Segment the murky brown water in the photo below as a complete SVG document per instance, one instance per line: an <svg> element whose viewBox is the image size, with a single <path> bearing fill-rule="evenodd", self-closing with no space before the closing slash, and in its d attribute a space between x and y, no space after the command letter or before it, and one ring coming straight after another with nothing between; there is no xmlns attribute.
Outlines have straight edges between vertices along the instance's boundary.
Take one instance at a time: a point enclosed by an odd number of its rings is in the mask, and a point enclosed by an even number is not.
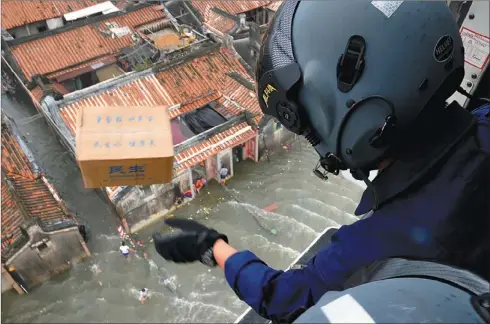
<svg viewBox="0 0 490 324"><path fill-rule="evenodd" d="M39 163L72 210L78 212L78 217L87 223L93 234L89 245L94 255L86 262L75 265L70 272L42 285L23 297L10 292L2 295L2 321L7 322L197 322L232 322L246 309L246 305L235 297L219 269L209 269L199 264L182 266L168 263L159 257L150 243L144 247L149 252L149 261L138 255L126 261L118 251L120 241L116 231L117 222L110 210L93 191L84 189L77 169L41 119L26 119L36 113L34 109L9 100L3 100L2 107L21 124L20 128ZM257 164L246 161L235 166L235 178L228 182L228 191L215 182L211 183L194 202L178 210L176 217L191 217L228 235L231 244L239 249L250 249L273 267L284 268L327 226L351 223L356 219L352 214L362 190L344 179L332 177L328 182L322 182L310 172L317 161L316 153L304 143L294 145L292 152L282 152L271 156L271 161ZM150 232L164 228L163 222L159 222L137 235L148 244ZM144 287L150 288L150 300L142 306L138 301L138 291ZM279 207L275 212L264 212L261 208L276 202ZM278 231L275 236L263 227ZM176 286L176 292L170 291L169 286Z"/></svg>

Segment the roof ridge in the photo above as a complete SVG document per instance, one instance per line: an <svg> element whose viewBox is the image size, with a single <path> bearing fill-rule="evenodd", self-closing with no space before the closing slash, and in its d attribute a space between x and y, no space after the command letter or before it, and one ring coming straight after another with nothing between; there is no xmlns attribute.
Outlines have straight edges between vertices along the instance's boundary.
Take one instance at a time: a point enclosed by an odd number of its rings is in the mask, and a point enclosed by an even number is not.
<svg viewBox="0 0 490 324"><path fill-rule="evenodd" d="M182 57L172 60L165 62L156 63L154 67L152 67L152 71L156 73L165 71L170 69L181 64L192 61L197 58L205 56L219 51L221 47L221 43L215 43L209 46L201 48Z"/></svg>
<svg viewBox="0 0 490 324"><path fill-rule="evenodd" d="M233 20L238 23L239 21L240 23L240 18L237 16L223 10L217 7L214 7L214 6L210 8L210 10L228 19Z"/></svg>
<svg viewBox="0 0 490 324"><path fill-rule="evenodd" d="M33 171L33 176L28 176L14 172L10 171L3 171L6 177L10 179L13 178L17 177L20 178L27 180L37 180L41 178L43 174Z"/></svg>

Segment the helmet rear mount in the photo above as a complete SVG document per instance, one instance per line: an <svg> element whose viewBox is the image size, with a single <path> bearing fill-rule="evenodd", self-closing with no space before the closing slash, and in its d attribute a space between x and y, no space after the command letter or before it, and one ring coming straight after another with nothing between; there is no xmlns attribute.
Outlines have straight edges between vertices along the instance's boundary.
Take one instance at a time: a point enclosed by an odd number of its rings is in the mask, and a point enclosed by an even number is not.
<svg viewBox="0 0 490 324"><path fill-rule="evenodd" d="M259 100L264 113L274 117L286 128L290 131L296 134L305 136L312 146L319 145L320 139L310 125L309 119L306 114L294 101L289 99L294 86L297 85L301 78L301 72L297 63L293 62L282 67L265 72L258 83Z"/></svg>
<svg viewBox="0 0 490 324"><path fill-rule="evenodd" d="M365 64L364 57L366 47L366 43L363 37L358 35L354 35L349 38L344 52L340 57L337 64L336 74L337 78L337 86L339 91L343 93L349 92L355 85L363 73Z"/></svg>

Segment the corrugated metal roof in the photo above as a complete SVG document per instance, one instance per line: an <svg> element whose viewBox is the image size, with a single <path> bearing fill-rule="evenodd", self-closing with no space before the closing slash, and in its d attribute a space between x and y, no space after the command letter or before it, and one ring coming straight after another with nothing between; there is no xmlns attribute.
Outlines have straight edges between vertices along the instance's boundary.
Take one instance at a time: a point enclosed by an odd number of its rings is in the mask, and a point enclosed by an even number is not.
<svg viewBox="0 0 490 324"><path fill-rule="evenodd" d="M2 236L11 234L17 237L20 233L18 226L26 219L19 207L21 203L27 213L27 216L34 217L39 217L41 221L60 220L68 217L63 211L46 184L47 180L35 170L27 157L25 150L27 149L24 143L17 137L12 134L8 125L2 128L2 145L1 168L3 174L11 183L19 200L17 201L8 189L8 185L2 180L2 208L1 212Z"/></svg>
<svg viewBox="0 0 490 324"><path fill-rule="evenodd" d="M270 2L270 0L264 1L256 1L252 0L248 1L199 1L195 0L191 2L192 6L197 9L203 18L206 23L211 17L211 8L215 7L220 9L233 15L235 15L249 11L258 8L267 6Z"/></svg>
<svg viewBox="0 0 490 324"><path fill-rule="evenodd" d="M13 55L19 66L29 80L36 74L45 74L54 72L68 68L86 61L95 59L100 56L117 53L122 49L133 45L132 35L130 34L120 37L113 37L103 34L99 29L106 29L105 23L115 23L120 27L128 27L132 29L140 25L156 19L161 19L165 17L164 13L151 7L146 7L120 16L110 18L96 24L79 27L61 33L12 46L11 50Z"/></svg>
<svg viewBox="0 0 490 324"><path fill-rule="evenodd" d="M209 15L205 21L204 24L205 27L210 30L214 33L221 36L231 31L238 23L234 20L219 14L212 10L210 10Z"/></svg>
<svg viewBox="0 0 490 324"><path fill-rule="evenodd" d="M245 122L244 122L219 133L211 138L200 143L176 155L175 160L179 165L177 171L178 172L183 169L191 167L198 164L208 158L228 148L233 147L255 137L258 133L254 129Z"/></svg>
<svg viewBox="0 0 490 324"><path fill-rule="evenodd" d="M28 0L3 0L1 3L1 24L2 28L9 29L44 20L60 17L66 13L79 10L107 0L96 1L92 0Z"/></svg>
<svg viewBox="0 0 490 324"><path fill-rule="evenodd" d="M121 85L115 88L112 88L75 102L61 108L61 115L73 135L75 134L76 121L78 109L83 106L90 106L94 107L101 106L153 106L157 105L166 106L171 106L175 104L171 97L153 74L151 74Z"/></svg>

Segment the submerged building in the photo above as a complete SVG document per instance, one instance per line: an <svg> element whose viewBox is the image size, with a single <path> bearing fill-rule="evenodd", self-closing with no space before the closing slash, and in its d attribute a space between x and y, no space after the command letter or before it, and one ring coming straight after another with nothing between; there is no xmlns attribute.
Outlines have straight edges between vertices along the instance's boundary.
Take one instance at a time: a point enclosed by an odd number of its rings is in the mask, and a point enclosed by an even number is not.
<svg viewBox="0 0 490 324"><path fill-rule="evenodd" d="M269 1L206 2L192 1L167 1L164 5L140 4L123 7L106 5L104 12L98 4L62 15L63 26L22 38L1 38L5 48L2 58L18 78L40 112L55 131L63 145L75 156L75 123L78 110L83 106L94 107L113 105L122 106L162 106L170 116L175 156L173 182L165 185L115 187L100 189L119 215L127 232L135 232L185 202L194 198L204 181L229 179L234 173L234 164L247 158L256 162L294 137L271 118L262 116L254 90L253 68L238 51L234 38L254 36L255 43L274 13L271 7L277 2Z"/></svg>
<svg viewBox="0 0 490 324"><path fill-rule="evenodd" d="M81 235L76 221L68 212L59 196L35 162L30 152L18 133L15 124L2 114L1 156L1 226L2 292L14 288L21 294L50 277L71 268L72 264L86 258L90 253Z"/></svg>
<svg viewBox="0 0 490 324"><path fill-rule="evenodd" d="M41 107L57 127L65 145L74 155L75 149L75 127L77 112L82 106L89 106L96 110L98 106L158 106L167 107L171 122L175 156L173 183L164 185L139 186L108 188L103 189L108 199L115 207L129 232L134 232L173 209L177 203L194 198L199 188L196 182L203 179L208 180L215 178L221 181L218 171L224 167L229 171L229 177L233 175L233 158L258 160L258 124L261 118L261 112L254 94L252 81L234 54L216 44L211 44L198 52L175 61L158 65L151 69L126 75L124 77L102 83L64 96L62 100L56 100L50 95L41 100Z"/></svg>

